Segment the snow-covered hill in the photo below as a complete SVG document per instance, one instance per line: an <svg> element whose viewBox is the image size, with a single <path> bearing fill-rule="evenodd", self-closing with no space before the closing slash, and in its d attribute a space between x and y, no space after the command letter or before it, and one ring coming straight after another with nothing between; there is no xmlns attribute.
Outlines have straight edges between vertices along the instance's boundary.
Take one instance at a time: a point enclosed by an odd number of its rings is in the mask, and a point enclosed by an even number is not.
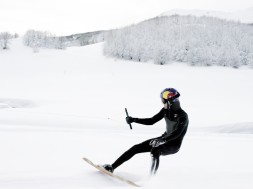
<svg viewBox="0 0 253 189"><path fill-rule="evenodd" d="M161 188L167 186L179 189L225 189L252 188L253 184L253 154L251 149L253 144L253 137L249 129L253 122L252 114L253 78L252 69L243 68L237 69L217 67L194 67L176 63L164 66L149 64L143 64L120 60L116 60L104 57L102 51L103 43L81 47L74 47L63 50L55 50L43 49L38 53L33 53L32 49L23 46L21 38L12 41L10 50L0 51L0 147L1 151L0 160L0 189L66 189L89 188L125 188L126 185L100 174L81 159L85 156L100 164L111 163L122 153L133 145L149 138L161 135L164 131L164 120L151 127L134 124L131 131L125 121L125 115L124 108L127 107L130 115L136 117L151 117L163 107L159 97L161 90L167 87L174 87L180 91L182 108L189 113L190 121L189 129L180 152L174 155L163 157L156 177L149 178L150 154L139 154L116 170L115 174L121 175L142 185L146 188ZM229 134L234 125L241 127L250 132ZM227 128L225 133L215 129L221 125Z"/></svg>
<svg viewBox="0 0 253 189"><path fill-rule="evenodd" d="M201 16L208 16L215 17L228 20L239 21L243 23L253 23L253 7L243 10L240 10L232 12L215 11L207 10L189 9L190 10L184 9L175 9L162 13L161 16L169 16L177 14L178 15L191 15L200 17Z"/></svg>
<svg viewBox="0 0 253 189"><path fill-rule="evenodd" d="M106 42L104 47L104 51L107 56L134 61L145 62L151 61L157 64L169 64L172 62L182 62L193 65L211 66L215 65L232 67L236 68L247 65L252 68L253 64L253 29L252 25L230 21L212 17L198 17L189 15L185 16L173 15L175 16L162 16L147 20L136 25L129 26L109 33L106 38Z"/></svg>

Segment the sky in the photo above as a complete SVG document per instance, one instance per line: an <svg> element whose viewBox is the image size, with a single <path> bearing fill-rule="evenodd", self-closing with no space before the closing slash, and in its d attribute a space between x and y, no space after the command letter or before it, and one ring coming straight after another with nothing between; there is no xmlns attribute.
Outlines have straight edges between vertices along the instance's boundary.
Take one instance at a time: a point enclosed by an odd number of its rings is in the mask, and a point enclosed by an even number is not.
<svg viewBox="0 0 253 189"><path fill-rule="evenodd" d="M21 0L0 0L0 32L7 31L11 33L16 33L23 35L27 30L32 29L44 31L48 31L56 35L70 35L76 33L80 33L98 30L104 30L118 28L133 24L154 17L158 16L162 13L174 9L195 9L216 10L229 12L253 7L253 0L171 0Z"/></svg>

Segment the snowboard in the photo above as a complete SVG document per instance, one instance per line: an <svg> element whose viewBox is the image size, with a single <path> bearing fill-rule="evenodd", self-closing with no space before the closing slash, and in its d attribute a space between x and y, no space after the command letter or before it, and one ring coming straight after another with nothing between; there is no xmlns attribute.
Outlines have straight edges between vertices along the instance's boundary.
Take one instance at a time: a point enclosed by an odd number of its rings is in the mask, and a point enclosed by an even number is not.
<svg viewBox="0 0 253 189"><path fill-rule="evenodd" d="M102 173L118 180L132 186L139 187L141 186L131 181L120 176L114 174L106 170L102 167L98 165L95 164L87 158L84 157L83 160L89 164L94 167Z"/></svg>

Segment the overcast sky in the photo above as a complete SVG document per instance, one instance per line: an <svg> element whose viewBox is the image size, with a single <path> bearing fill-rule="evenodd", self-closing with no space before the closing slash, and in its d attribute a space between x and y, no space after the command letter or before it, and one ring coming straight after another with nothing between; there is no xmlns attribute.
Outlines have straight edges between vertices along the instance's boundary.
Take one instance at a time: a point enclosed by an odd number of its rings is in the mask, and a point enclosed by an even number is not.
<svg viewBox="0 0 253 189"><path fill-rule="evenodd" d="M253 0L0 0L0 32L7 31L14 33L24 34L29 29L33 29L45 31L49 31L57 35L68 35L76 33L86 32L98 30L117 28L142 21L159 15L164 12L173 9L204 9L211 10L234 11L253 7Z"/></svg>

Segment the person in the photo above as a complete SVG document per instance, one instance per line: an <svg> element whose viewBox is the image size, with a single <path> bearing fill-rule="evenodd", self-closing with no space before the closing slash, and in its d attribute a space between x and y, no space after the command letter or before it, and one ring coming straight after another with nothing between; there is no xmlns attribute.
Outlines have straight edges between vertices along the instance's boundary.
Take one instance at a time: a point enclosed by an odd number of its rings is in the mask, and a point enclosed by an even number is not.
<svg viewBox="0 0 253 189"><path fill-rule="evenodd" d="M150 174L156 174L159 166L159 158L161 155L163 156L177 153L181 146L184 137L187 131L189 121L187 113L181 108L179 99L180 93L176 89L172 88L167 88L162 91L160 95L162 102L164 106L157 114L150 118L136 118L128 116L126 118L126 122L129 124L134 122L135 123L147 125L152 125L164 118L166 123L166 132L160 136L155 138L149 139L139 144L133 146L119 157L113 164L106 164L102 166L105 170L113 173L114 170L122 164L132 158L135 154L147 152L150 152L152 161Z"/></svg>

